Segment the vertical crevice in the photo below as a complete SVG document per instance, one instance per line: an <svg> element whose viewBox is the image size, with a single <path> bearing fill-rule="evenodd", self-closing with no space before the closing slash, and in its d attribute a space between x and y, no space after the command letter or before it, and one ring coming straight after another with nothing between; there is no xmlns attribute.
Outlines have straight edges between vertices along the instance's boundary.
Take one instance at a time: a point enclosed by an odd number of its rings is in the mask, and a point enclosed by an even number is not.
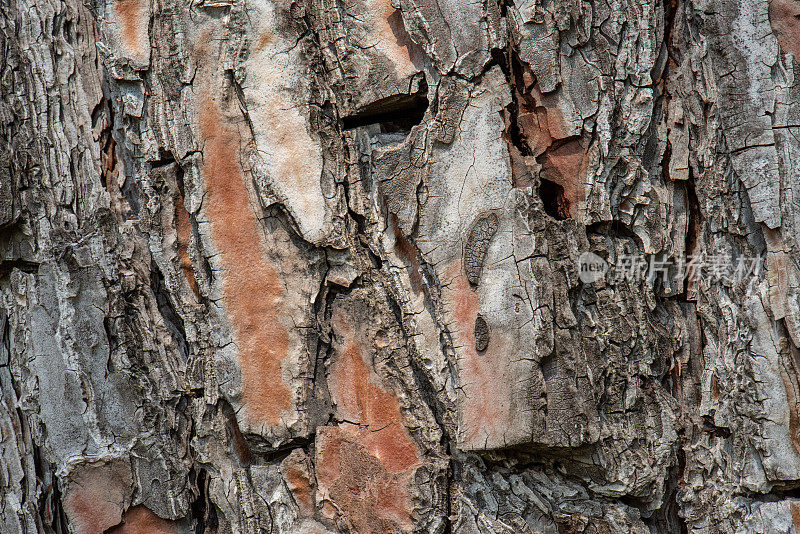
<svg viewBox="0 0 800 534"><path fill-rule="evenodd" d="M191 507L191 516L196 520L195 531L196 534L213 534L217 532L218 524L218 520L215 506L209 495L210 474L203 468L195 469L190 472L190 479L193 478L198 494Z"/></svg>
<svg viewBox="0 0 800 534"><path fill-rule="evenodd" d="M696 191L695 181L692 170L690 167L688 179L684 182L687 202L687 226L684 249L685 258L688 264L689 259L697 255L700 247L699 239L703 218L700 208L699 200ZM687 272L684 277L682 293L678 297L679 299L687 302L696 300L696 276Z"/></svg>
<svg viewBox="0 0 800 534"><path fill-rule="evenodd" d="M189 349L183 320L172 305L170 293L165 286L163 276L154 261L151 265L151 290L156 300L157 306L166 327L176 344L183 361L187 361L189 354Z"/></svg>

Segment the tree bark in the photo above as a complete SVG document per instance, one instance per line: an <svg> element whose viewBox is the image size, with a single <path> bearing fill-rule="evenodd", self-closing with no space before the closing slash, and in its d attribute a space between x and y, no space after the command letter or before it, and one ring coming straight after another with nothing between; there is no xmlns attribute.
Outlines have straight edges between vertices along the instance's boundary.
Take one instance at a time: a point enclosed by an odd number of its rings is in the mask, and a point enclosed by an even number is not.
<svg viewBox="0 0 800 534"><path fill-rule="evenodd" d="M793 196L800 188L800 4L792 0L396 0L0 0L0 533L274 533L800 532L800 213ZM723 276L712 268L721 261L750 268L740 276ZM619 276L630 259L647 266L647 276ZM609 270L590 280L583 270L588 256ZM683 276L681 262L700 258L700 267Z"/></svg>

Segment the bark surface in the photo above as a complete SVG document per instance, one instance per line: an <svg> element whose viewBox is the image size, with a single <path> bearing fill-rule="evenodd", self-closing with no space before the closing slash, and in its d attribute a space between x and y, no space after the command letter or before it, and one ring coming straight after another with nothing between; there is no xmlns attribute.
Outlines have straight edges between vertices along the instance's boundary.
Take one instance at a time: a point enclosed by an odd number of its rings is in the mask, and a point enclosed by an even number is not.
<svg viewBox="0 0 800 534"><path fill-rule="evenodd" d="M567 533L800 532L800 206L800 64L800 1L781 0L0 0L0 532L5 533ZM583 280L578 259L588 251L615 267L629 257L669 265L658 277L618 277L614 268L593 282ZM736 279L701 270L682 277L677 265L700 255L751 266Z"/></svg>

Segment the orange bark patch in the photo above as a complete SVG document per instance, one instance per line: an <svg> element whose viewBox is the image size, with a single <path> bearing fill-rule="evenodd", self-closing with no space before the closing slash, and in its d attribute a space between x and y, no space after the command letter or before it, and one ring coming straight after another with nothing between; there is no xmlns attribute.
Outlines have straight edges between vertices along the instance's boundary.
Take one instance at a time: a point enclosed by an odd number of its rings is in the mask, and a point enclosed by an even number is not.
<svg viewBox="0 0 800 534"><path fill-rule="evenodd" d="M147 12L147 3L143 0L117 0L114 5L114 9L121 25L121 33L125 46L131 50L140 54L144 53L149 46L148 39L148 30L149 18Z"/></svg>
<svg viewBox="0 0 800 534"><path fill-rule="evenodd" d="M474 346L474 323L477 317L479 310L479 301L477 292L473 290L457 261L450 266L446 272L446 276L452 281L452 300L454 315L456 322L456 331L458 335L459 345L466 349Z"/></svg>
<svg viewBox="0 0 800 534"><path fill-rule="evenodd" d="M207 64L209 53L210 55L212 33L210 29L206 28L201 31L200 34L196 40L190 43L190 54L193 59L200 63Z"/></svg>
<svg viewBox="0 0 800 534"><path fill-rule="evenodd" d="M516 73L514 89L518 105L516 119L521 133L533 156L539 156L552 145L554 141L567 138L566 127L561 110L556 107L556 102L551 101L551 97L544 96L540 91L535 75L527 64L522 64Z"/></svg>
<svg viewBox="0 0 800 534"><path fill-rule="evenodd" d="M371 47L383 55L393 64L396 75L400 78L416 73L419 69L415 66L415 61L419 62L419 50L409 36L405 30L400 12L393 7L390 0L365 0L366 14L365 28L368 32L368 41L364 45Z"/></svg>
<svg viewBox="0 0 800 534"><path fill-rule="evenodd" d="M225 120L216 101L208 98L201 103L200 123L202 136L205 141L204 155L205 199L206 213L212 223L212 236L218 250L223 268L222 285L224 298L235 333L239 354L238 358L242 375L244 403L247 416L255 421L276 425L280 422L281 413L291 407L291 393L281 374L281 363L288 351L288 331L279 321L279 311L284 292L276 269L265 258L258 221L250 204L248 190L238 160L239 137L233 126Z"/></svg>
<svg viewBox="0 0 800 534"><path fill-rule="evenodd" d="M108 531L108 534L174 534L178 532L178 522L172 521L161 518L143 505L139 505L129 509L124 513L122 524Z"/></svg>
<svg viewBox="0 0 800 534"><path fill-rule="evenodd" d="M544 152L553 142L553 138L550 133L547 120L547 110L544 108L535 108L527 111L523 107L516 117L520 132L529 148L533 156L538 156Z"/></svg>
<svg viewBox="0 0 800 534"><path fill-rule="evenodd" d="M416 43L411 38L405 28L402 17L401 10L392 8L390 0L383 0L384 11L383 13L386 17L386 21L394 39L397 50L405 49L405 56L407 56L407 60L403 57L403 66L409 73L414 70L419 70L424 60L425 54L424 50Z"/></svg>
<svg viewBox="0 0 800 534"><path fill-rule="evenodd" d="M413 505L409 492L409 484L416 470L422 463L419 450L403 424L400 404L397 398L383 386L380 378L371 367L368 349L379 350L386 347L388 343L385 333L379 330L368 335L353 324L353 318L350 314L336 313L333 322L334 330L343 337L337 347L336 356L329 369L328 384L332 400L336 406L336 419L348 421L337 426L318 429L316 454L317 482L322 501L321 512L331 520L338 516L348 522L356 532L379 533L411 530Z"/></svg>
<svg viewBox="0 0 800 534"><path fill-rule="evenodd" d="M274 35L271 29L268 29L263 32L259 38L258 43L256 47L256 51L261 51L274 40Z"/></svg>
<svg viewBox="0 0 800 534"><path fill-rule="evenodd" d="M782 338L783 347L788 349L789 354L781 356L783 360L781 365L780 374L787 397L787 405L789 412L789 430L790 438L796 451L800 454L800 383L798 383L798 376L800 373L800 350L794 347L788 339Z"/></svg>
<svg viewBox="0 0 800 534"><path fill-rule="evenodd" d="M712 396L715 402L719 400L720 392L719 380L716 374L712 374L711 378L711 382Z"/></svg>
<svg viewBox="0 0 800 534"><path fill-rule="evenodd" d="M361 443L350 434L337 427L320 427L317 434L316 451L317 479L322 498L334 502L335 506L323 506L323 513L334 520L337 508L355 532L364 533L406 532L412 529L412 502L407 489L414 471L410 470L399 473L393 473Z"/></svg>
<svg viewBox="0 0 800 534"><path fill-rule="evenodd" d="M765 229L764 236L767 244L766 265L767 269L766 274L769 284L769 301L771 310L775 320L784 318L787 314L786 306L787 296L789 292L788 265L789 259L787 254L783 248L780 232L775 230Z"/></svg>
<svg viewBox="0 0 800 534"><path fill-rule="evenodd" d="M792 53L796 61L800 61L800 18L800 4L795 0L770 0L769 7L769 18L774 33L784 53Z"/></svg>

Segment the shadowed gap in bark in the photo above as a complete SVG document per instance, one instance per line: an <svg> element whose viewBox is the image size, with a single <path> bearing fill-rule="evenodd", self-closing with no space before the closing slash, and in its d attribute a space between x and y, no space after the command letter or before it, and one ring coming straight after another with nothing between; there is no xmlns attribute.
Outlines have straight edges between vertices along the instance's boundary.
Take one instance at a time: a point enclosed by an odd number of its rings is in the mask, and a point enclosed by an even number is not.
<svg viewBox="0 0 800 534"><path fill-rule="evenodd" d="M542 201L545 212L552 217L558 220L563 220L569 218L569 202L565 196L563 187L556 183L546 179L542 179L539 188L539 195Z"/></svg>
<svg viewBox="0 0 800 534"><path fill-rule="evenodd" d="M382 133L409 131L415 125L420 124L429 104L426 94L427 86L423 83L418 93L395 95L374 102L360 109L357 113L343 118L343 128L347 130L374 124L380 124Z"/></svg>

